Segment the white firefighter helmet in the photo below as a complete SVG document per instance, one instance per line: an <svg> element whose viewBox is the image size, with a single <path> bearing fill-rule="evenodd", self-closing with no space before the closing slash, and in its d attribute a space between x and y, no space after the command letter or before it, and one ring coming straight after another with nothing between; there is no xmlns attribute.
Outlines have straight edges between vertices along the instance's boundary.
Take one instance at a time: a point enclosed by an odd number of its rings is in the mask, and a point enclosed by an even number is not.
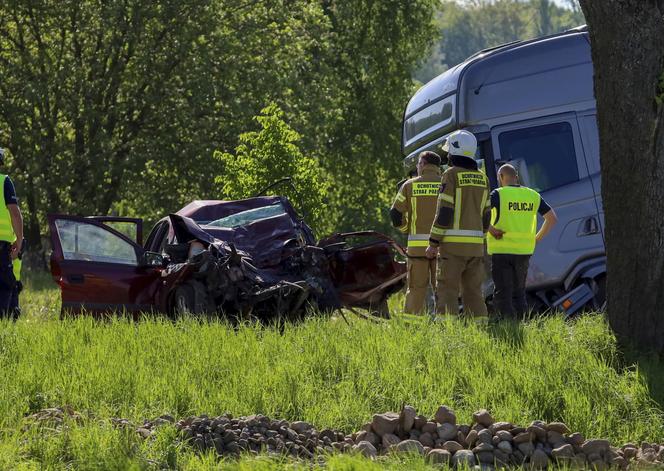
<svg viewBox="0 0 664 471"><path fill-rule="evenodd" d="M464 130L459 130L450 134L442 148L443 150L451 155L465 156L466 157L474 158L477 148L477 140L471 132Z"/></svg>

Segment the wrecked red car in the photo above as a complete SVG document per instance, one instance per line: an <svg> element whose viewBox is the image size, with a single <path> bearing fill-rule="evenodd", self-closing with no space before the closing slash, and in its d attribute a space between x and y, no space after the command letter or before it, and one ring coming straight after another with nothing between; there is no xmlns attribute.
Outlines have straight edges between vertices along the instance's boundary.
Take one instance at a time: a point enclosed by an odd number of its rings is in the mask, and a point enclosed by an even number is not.
<svg viewBox="0 0 664 471"><path fill-rule="evenodd" d="M404 251L390 238L372 231L338 234L316 241L312 229L299 217L286 197L264 196L235 201L195 201L158 222L142 245L142 220L114 217L87 217L52 215L48 217L53 247L51 258L51 273L62 290L62 312L100 314L121 310L136 315L143 312L184 313L222 315L230 318L266 320L303 318L310 312L328 312L343 308L361 308L382 316L388 316L387 298L403 287L406 272L405 263L397 258Z"/></svg>

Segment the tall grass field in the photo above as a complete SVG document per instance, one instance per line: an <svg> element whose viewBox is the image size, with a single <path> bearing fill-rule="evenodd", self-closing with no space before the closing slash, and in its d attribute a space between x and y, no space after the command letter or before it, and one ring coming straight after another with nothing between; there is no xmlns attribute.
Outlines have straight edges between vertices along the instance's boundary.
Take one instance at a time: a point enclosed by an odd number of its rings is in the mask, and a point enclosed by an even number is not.
<svg viewBox="0 0 664 471"><path fill-rule="evenodd" d="M168 413L179 419L188 415L232 413L237 416L260 413L275 418L310 421L318 428L333 428L351 432L359 429L375 413L399 409L404 404L414 405L421 414L432 415L441 404L455 409L461 422L469 423L473 412L484 407L497 419L526 425L535 419L562 421L588 437L608 438L616 443L664 440L664 420L656 399L661 392L660 363L644 360L634 364L618 352L614 338L602 316L588 315L571 324L554 317L521 323L507 322L482 328L456 320L432 324L374 323L354 318L315 319L281 329L188 319L175 322L154 317L137 322L121 319L100 322L87 318L59 320L59 293L48 279L30 279L22 296L24 315L18 322L2 321L0 329L0 469L310 469L310 465L249 456L237 461L220 461L212 455L200 455L179 440L174 427L161 427L154 439L144 440L134 432L112 426L110 418L125 418L137 423ZM326 469L428 469L422 459L393 457L375 462L352 456L331 456ZM85 418L58 428L32 426L26 417L40 409L69 405Z"/></svg>

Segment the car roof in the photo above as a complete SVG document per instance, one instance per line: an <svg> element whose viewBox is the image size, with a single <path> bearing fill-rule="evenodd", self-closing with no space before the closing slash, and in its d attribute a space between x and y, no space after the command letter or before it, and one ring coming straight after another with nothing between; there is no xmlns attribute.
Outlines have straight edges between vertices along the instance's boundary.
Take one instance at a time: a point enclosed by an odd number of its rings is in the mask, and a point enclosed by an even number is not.
<svg viewBox="0 0 664 471"><path fill-rule="evenodd" d="M279 196L263 196L237 200L194 200L178 211L174 214L191 218L200 224L204 224L239 212L280 203L284 204L284 198Z"/></svg>

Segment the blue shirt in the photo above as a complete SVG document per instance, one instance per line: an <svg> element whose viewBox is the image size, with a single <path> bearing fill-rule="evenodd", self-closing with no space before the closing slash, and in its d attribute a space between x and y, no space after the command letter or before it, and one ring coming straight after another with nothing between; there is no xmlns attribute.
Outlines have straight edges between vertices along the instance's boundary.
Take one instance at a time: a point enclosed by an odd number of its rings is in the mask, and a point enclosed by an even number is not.
<svg viewBox="0 0 664 471"><path fill-rule="evenodd" d="M18 197L17 199L15 188L13 183L9 176L6 176L4 184L4 197L6 205L14 204L18 204Z"/></svg>

